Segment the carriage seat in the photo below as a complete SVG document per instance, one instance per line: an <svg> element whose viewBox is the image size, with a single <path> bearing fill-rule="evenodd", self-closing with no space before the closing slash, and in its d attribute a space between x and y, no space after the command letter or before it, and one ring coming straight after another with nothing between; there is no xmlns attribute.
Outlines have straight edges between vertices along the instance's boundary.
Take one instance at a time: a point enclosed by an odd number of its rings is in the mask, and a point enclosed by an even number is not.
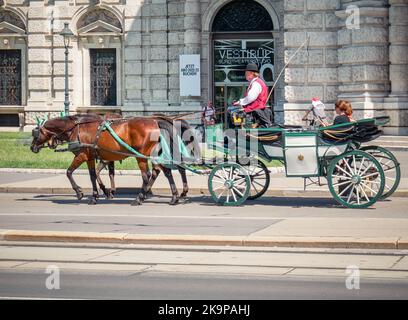
<svg viewBox="0 0 408 320"><path fill-rule="evenodd" d="M281 140L282 135L282 131L278 129L275 129L275 130L271 128L270 130L264 130L248 131L246 132L246 136L247 140L254 139L258 140L258 141L263 143L270 144Z"/></svg>

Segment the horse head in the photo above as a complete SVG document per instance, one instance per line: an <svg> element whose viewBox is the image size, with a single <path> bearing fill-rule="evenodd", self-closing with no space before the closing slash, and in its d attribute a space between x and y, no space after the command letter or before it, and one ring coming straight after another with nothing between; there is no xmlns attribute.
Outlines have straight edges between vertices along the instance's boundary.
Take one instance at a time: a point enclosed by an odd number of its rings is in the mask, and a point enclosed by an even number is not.
<svg viewBox="0 0 408 320"><path fill-rule="evenodd" d="M44 119L41 121L37 119L37 127L32 130L32 134L33 138L32 143L30 148L32 152L37 153L44 147L49 147L50 149L54 149L61 143L68 140L67 134L75 125L75 120L70 117L57 117L59 118L48 119L50 120Z"/></svg>

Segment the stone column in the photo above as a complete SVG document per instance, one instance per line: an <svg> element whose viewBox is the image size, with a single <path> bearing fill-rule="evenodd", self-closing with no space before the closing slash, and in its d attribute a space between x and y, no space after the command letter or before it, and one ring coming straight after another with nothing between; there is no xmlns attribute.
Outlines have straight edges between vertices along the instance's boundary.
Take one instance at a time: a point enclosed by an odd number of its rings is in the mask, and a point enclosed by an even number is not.
<svg viewBox="0 0 408 320"><path fill-rule="evenodd" d="M199 0L186 0L184 10L185 14L184 21L184 54L201 54L201 9ZM183 107L187 108L196 109L200 107L201 97L181 97L181 103ZM202 65L200 70L203 71Z"/></svg>
<svg viewBox="0 0 408 320"><path fill-rule="evenodd" d="M319 97L329 108L336 99L338 82L337 69L337 19L333 14L339 7L339 0L284 0L284 53L285 63L290 62L285 71L285 89L284 120L286 124L302 124L301 119L310 106L312 97ZM297 52L298 48L305 42L309 38L308 46L304 46L301 50Z"/></svg>
<svg viewBox="0 0 408 320"><path fill-rule="evenodd" d="M364 1L341 0L341 10L335 12L339 18L338 43L339 47L338 52L339 68L338 66L339 88L339 93L338 98L346 99L352 102L356 118L369 117L382 112L382 104L389 91L388 42L388 10L386 0ZM350 11L360 21L359 26L350 22L357 22L350 17Z"/></svg>
<svg viewBox="0 0 408 320"><path fill-rule="evenodd" d="M389 49L390 67L391 92L390 96L399 97L408 97L408 0L389 0L390 7L389 10L389 20L390 24L389 31L389 37L390 45Z"/></svg>
<svg viewBox="0 0 408 320"><path fill-rule="evenodd" d="M389 69L391 85L391 92L385 103L387 113L391 118L390 126L387 130L387 133L408 135L408 0L389 0L390 7L389 10L389 20L390 24L389 31L389 40L390 44L389 51L389 58L390 64Z"/></svg>

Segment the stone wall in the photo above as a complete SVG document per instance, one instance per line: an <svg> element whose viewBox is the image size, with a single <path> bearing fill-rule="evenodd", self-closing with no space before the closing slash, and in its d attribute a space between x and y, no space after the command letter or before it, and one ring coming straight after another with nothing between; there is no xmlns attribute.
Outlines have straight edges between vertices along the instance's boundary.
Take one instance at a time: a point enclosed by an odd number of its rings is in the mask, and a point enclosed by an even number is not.
<svg viewBox="0 0 408 320"><path fill-rule="evenodd" d="M96 46L102 47L110 45L118 49L120 69L120 104L110 109L120 108L124 114L145 114L155 112L185 112L198 110L203 102L212 97L211 34L211 22L218 11L228 0L40 0L6 0L2 5L19 13L27 26L27 37L17 37L9 41L7 46L0 40L0 48L15 46L23 50L26 67L23 71L23 103L28 125L33 123L33 115L55 113L63 110L64 90L64 51L62 39L59 33L66 21L76 34L75 24L88 7L101 6L113 11L121 22L123 33L97 44L98 38L75 37L71 43L69 69L71 110L88 110L84 103L89 85L83 72L86 67L86 59L82 49L94 40ZM334 101L340 98L352 101L356 118L386 114L391 116L391 123L386 129L387 133L408 134L408 0L258 0L270 13L274 20L275 60L275 76L279 73L302 43L309 37L308 45L293 58L275 88L275 120L290 124L299 123L313 96L318 96L328 106L330 116ZM179 55L185 53L201 53L201 97L179 97ZM360 21L359 29L350 29L346 24L350 17L349 6L358 6ZM21 112L22 107L15 107L16 112Z"/></svg>
<svg viewBox="0 0 408 320"><path fill-rule="evenodd" d="M339 0L329 0L325 1L313 0L284 0L284 26L285 30L284 37L285 63L290 62L285 72L285 123L292 124L299 124L313 97L317 96L330 107L337 98L338 82L337 66L338 62L337 49L337 18L334 13L340 6ZM306 45L294 56L297 49L309 39Z"/></svg>

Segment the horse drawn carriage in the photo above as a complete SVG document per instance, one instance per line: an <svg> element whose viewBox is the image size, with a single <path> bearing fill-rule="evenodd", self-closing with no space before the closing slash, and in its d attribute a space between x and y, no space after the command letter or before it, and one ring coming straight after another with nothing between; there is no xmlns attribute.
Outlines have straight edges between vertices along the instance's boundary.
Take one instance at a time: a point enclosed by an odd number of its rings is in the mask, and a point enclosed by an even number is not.
<svg viewBox="0 0 408 320"><path fill-rule="evenodd" d="M173 195L173 204L177 203L177 192L169 170L178 168L181 173L187 170L200 174L208 174L208 188L212 198L218 205L233 206L241 205L248 199L255 199L261 196L267 191L271 179L269 171L264 162L279 160L284 166L287 177L317 178L319 185L321 178L326 178L330 192L336 201L349 208L364 208L370 206L379 200L390 196L398 186L400 178L400 167L398 161L390 151L378 146L362 146L362 143L372 141L382 134L380 127L389 121L389 117L379 117L342 124L315 128L289 127L282 126L267 128L247 128L241 124L240 128L233 129L227 138L210 146L222 153L218 158L204 159L193 156L189 144L191 140L187 141L178 136L172 146L161 135L159 141L161 152L155 156L147 153L145 140L141 140L140 128L147 128L146 120L153 131L159 122L159 127L168 128L167 120L159 116L159 120L149 119L119 119L108 121L101 119L76 120L71 123L63 123L64 130L52 131L52 126L40 126L33 131L33 141L32 150L36 152L49 141L67 140L76 150L67 148L78 156L81 149L90 150L80 159L86 159L90 167L97 154L113 161L131 156L137 158L140 169L144 167L142 193L137 200L141 202L155 181L147 173L147 161L161 165L170 183ZM74 165L75 160L68 171L70 180L77 195L82 191L73 181L71 167L79 166L79 162ZM93 131L80 135L80 125L93 125ZM95 180L90 168L95 197L97 192ZM174 148L180 154L180 158L174 158ZM149 150L155 146L149 142ZM84 140L88 136L88 143Z"/></svg>

